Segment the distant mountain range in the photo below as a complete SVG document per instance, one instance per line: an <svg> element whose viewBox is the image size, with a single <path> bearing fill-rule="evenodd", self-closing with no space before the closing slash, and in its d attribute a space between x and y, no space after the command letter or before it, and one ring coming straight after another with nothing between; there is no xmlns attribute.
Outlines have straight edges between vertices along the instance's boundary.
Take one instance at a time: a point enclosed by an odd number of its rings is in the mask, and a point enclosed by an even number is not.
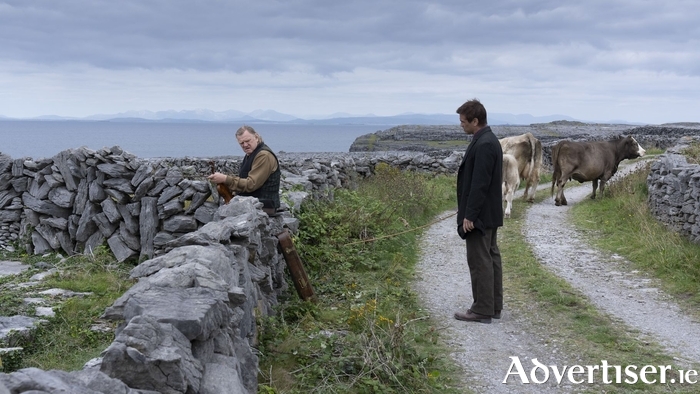
<svg viewBox="0 0 700 394"><path fill-rule="evenodd" d="M391 116L357 115L338 113L311 119L304 119L271 110L258 110L247 113L235 110L219 111L200 109L201 110L163 111L130 111L114 114L104 114L94 115L82 118L75 118L56 116L42 116L24 120L72 120L95 121L130 122L231 122L249 124L274 123L337 125L341 124L352 125L382 125L386 126L405 125L455 125L459 123L458 114L426 114L408 113ZM527 125L535 123L546 123L559 120L576 121L578 120L564 115L534 116L529 114L490 113L489 118L489 124L496 125ZM603 122L606 123L630 123L623 121ZM13 119L0 116L0 118L9 120Z"/></svg>

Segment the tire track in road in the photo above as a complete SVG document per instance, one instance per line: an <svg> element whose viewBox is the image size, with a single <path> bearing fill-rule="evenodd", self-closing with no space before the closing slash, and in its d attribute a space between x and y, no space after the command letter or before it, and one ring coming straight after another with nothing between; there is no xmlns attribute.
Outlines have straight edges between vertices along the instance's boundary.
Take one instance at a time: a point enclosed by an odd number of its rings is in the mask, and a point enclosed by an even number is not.
<svg viewBox="0 0 700 394"><path fill-rule="evenodd" d="M555 206L551 198L533 206L527 211L523 233L539 261L552 272L564 279L586 296L600 311L654 339L671 354L687 362L700 362L700 324L685 314L672 298L654 285L656 281L631 268L631 263L620 256L598 250L588 245L584 235L576 230L569 220L569 206ZM570 204L576 204L591 194L591 182L565 189L565 193ZM613 181L636 169L640 164L620 168Z"/></svg>
<svg viewBox="0 0 700 394"><path fill-rule="evenodd" d="M427 313L440 331L442 340L452 350L450 355L464 370L463 384L476 393L555 393L584 391L592 387L573 386L565 381L558 385L551 379L545 384L524 384L512 376L503 383L512 361L511 357L518 357L529 374L530 360L536 358L541 364L562 366L580 365L583 361L548 339L547 330L533 322L532 311L517 307L511 309L506 304L502 320L493 320L492 324L471 323L458 321L453 318L454 311L466 309L471 302L471 286L464 242L457 236L455 220L451 217L431 225L422 237L421 254L416 269L414 288L424 308L421 312ZM682 363L687 364L700 361L700 324L685 315L670 297L653 285L654 281L629 268L631 263L619 256L601 251L587 244L584 236L569 223L569 207L555 207L552 197L529 207L524 218L523 233L541 264L585 295L600 311L655 340ZM586 183L580 186L566 188L566 193L570 204L578 203L590 194L592 184ZM614 180L634 170L634 166L622 166ZM551 185L539 185L538 190L549 189ZM454 212L448 211L439 216L444 217Z"/></svg>

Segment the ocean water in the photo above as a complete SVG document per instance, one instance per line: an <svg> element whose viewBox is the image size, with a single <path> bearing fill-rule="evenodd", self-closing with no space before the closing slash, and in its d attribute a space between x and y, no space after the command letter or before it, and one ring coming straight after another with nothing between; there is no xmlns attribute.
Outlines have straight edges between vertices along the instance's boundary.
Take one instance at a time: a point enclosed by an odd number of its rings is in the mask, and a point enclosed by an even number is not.
<svg viewBox="0 0 700 394"><path fill-rule="evenodd" d="M64 150L83 146L95 150L117 146L130 153L142 158L169 157L186 157L241 156L242 152L235 138L235 132L242 124L232 123L176 123L87 121L58 121L0 120L0 152L15 158L42 158L51 157ZM359 136L392 127L379 125L299 125L277 124L251 124L269 146L276 152L348 152L353 141Z"/></svg>

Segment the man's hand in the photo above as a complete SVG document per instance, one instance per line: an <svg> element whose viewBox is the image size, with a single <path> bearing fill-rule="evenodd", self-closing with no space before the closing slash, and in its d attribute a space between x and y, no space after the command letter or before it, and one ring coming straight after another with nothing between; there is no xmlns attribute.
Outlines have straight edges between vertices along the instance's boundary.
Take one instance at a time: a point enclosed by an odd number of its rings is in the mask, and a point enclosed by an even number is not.
<svg viewBox="0 0 700 394"><path fill-rule="evenodd" d="M472 221L468 220L465 218L463 221L463 230L466 232L464 233L472 231L475 227L474 228L474 224Z"/></svg>
<svg viewBox="0 0 700 394"><path fill-rule="evenodd" d="M215 172L207 177L208 180L213 181L213 182L218 184L223 183L226 181L226 175L219 172Z"/></svg>

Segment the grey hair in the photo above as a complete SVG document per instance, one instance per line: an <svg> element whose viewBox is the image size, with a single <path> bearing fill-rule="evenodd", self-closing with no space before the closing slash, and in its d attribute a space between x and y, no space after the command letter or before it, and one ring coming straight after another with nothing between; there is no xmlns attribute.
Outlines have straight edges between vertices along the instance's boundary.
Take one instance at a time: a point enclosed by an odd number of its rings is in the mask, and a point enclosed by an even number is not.
<svg viewBox="0 0 700 394"><path fill-rule="evenodd" d="M254 136L255 136L259 144L264 143L263 139L253 128L253 127L247 125L243 125L235 133L236 137L240 137L243 133L247 131Z"/></svg>

